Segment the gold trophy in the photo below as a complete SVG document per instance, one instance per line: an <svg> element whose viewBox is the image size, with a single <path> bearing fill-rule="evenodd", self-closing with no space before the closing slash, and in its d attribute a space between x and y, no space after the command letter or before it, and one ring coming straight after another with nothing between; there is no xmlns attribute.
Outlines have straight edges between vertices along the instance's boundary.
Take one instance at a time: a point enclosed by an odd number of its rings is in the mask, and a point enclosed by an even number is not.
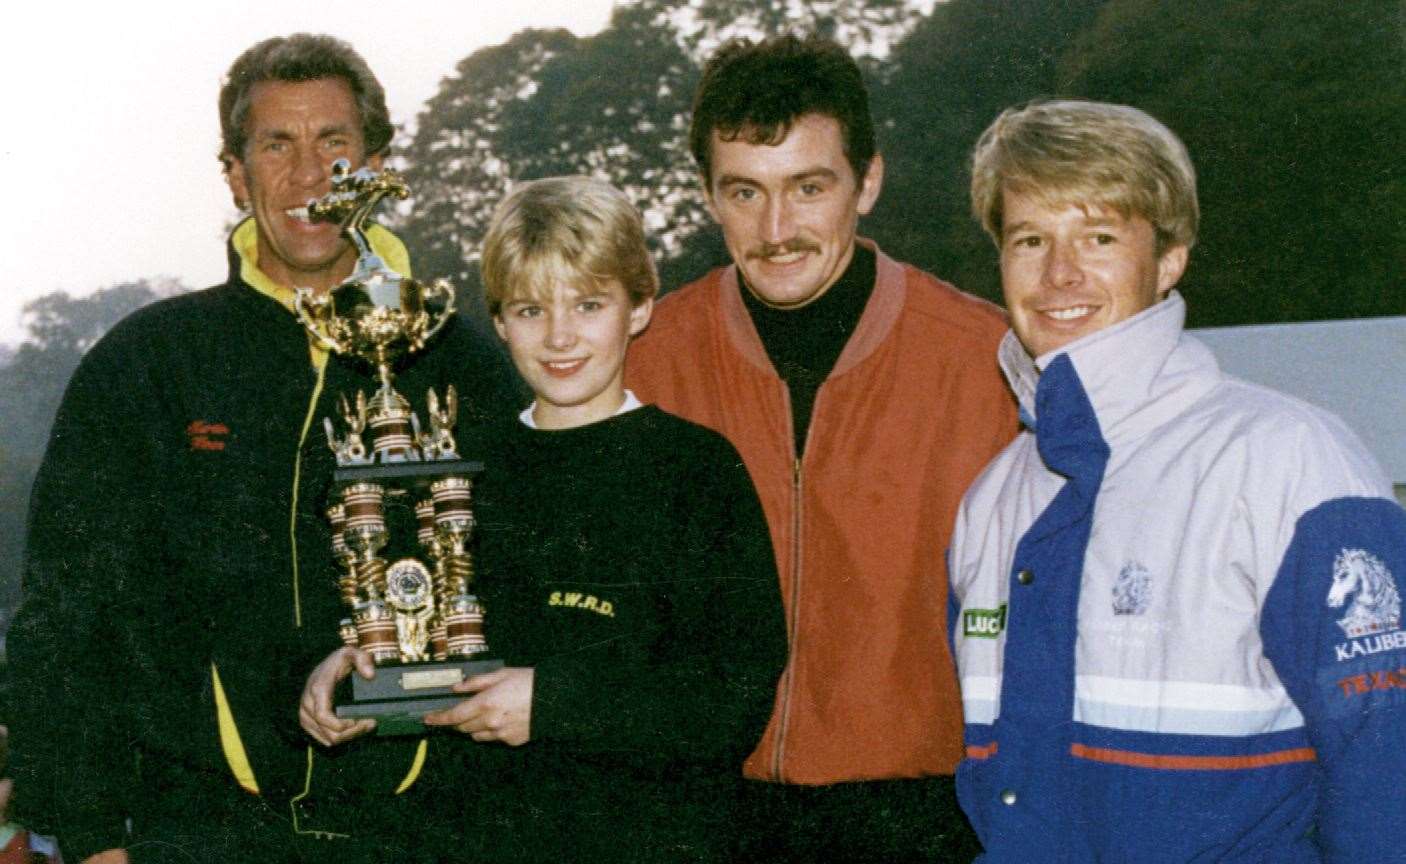
<svg viewBox="0 0 1406 864"><path fill-rule="evenodd" d="M444 279L424 284L393 271L372 251L365 235L367 219L385 196L406 197L409 189L393 170L350 172L346 159L333 164L332 192L307 204L310 219L338 222L359 253L355 270L348 279L323 296L299 288L294 301L299 319L323 348L360 359L375 367L380 386L368 401L364 393L340 397L341 435L331 418L323 418L328 442L336 458L334 504L328 509L334 556L341 570L337 586L350 614L339 627L343 643L369 652L378 668L372 681L352 676L352 700L336 708L339 717L376 717L378 734L418 733L423 715L463 699L449 688L465 678L502 667L502 661L490 658L483 634L483 608L471 591L473 567L469 544L473 531L472 487L482 463L460 459L453 433L458 397L451 385L442 399L430 388L426 400L428 433L407 399L394 389L393 365L401 356L421 350L454 313L453 287ZM410 537L396 537L397 513L413 509L414 540L410 554L402 554Z"/></svg>

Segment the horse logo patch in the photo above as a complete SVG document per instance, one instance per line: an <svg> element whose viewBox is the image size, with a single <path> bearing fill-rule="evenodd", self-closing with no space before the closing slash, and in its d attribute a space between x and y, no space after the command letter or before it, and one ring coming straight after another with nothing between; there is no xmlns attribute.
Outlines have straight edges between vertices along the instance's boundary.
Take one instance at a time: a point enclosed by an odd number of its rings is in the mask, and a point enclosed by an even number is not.
<svg viewBox="0 0 1406 864"><path fill-rule="evenodd" d="M1142 564L1133 561L1124 565L1120 571L1113 587L1113 610L1116 615L1142 615L1147 611L1151 598L1151 574Z"/></svg>
<svg viewBox="0 0 1406 864"><path fill-rule="evenodd" d="M1325 601L1330 608L1341 608L1347 603L1347 613L1337 622L1349 639L1397 629L1400 625L1401 611L1400 597L1391 573L1381 560L1362 549L1342 549L1334 561L1332 586Z"/></svg>

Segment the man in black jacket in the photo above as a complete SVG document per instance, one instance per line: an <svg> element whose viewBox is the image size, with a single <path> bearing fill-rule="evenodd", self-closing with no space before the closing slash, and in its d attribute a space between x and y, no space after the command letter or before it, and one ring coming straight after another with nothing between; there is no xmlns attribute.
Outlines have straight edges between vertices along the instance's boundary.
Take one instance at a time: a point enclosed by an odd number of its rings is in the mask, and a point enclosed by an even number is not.
<svg viewBox="0 0 1406 864"><path fill-rule="evenodd" d="M330 37L303 34L259 42L234 62L220 96L224 171L237 204L252 213L230 236L227 283L147 307L122 322L88 353L67 390L33 494L25 574L25 598L8 640L17 685L12 728L18 808L26 824L59 836L68 861L376 861L409 857L363 836L371 817L394 819L397 797L427 768L422 740L371 740L329 755L311 750L296 725L296 701L307 668L336 644L340 610L324 510L334 462L315 421L334 412L337 395L375 387L366 367L316 348L290 310L294 287L325 292L349 276L357 255L334 225L310 223L304 204L328 191L332 161L379 168L392 134L381 85L351 47ZM414 398L453 383L462 397L461 425L509 412L517 398L511 375L496 348L457 320L398 372L397 387ZM404 248L388 231L372 226L371 245L394 270L409 271Z"/></svg>

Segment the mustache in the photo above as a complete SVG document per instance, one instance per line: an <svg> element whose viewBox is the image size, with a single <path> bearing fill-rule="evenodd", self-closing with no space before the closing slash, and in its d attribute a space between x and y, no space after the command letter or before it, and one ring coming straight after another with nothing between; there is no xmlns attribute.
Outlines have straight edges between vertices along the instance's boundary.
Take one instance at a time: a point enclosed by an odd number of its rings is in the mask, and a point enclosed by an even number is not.
<svg viewBox="0 0 1406 864"><path fill-rule="evenodd" d="M807 240L797 238L775 244L765 243L748 251L745 256L749 259L761 259L774 257L780 255L796 253L819 253L820 249L817 245Z"/></svg>

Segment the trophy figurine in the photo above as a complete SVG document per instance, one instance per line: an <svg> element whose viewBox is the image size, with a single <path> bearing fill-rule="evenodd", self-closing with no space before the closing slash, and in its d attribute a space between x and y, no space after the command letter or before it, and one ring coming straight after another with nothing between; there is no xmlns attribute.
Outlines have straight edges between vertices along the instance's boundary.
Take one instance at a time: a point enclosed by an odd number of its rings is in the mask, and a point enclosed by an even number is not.
<svg viewBox="0 0 1406 864"><path fill-rule="evenodd" d="M333 530L332 551L340 571L336 586L349 613L338 628L342 643L369 652L378 669L373 680L352 676L352 700L335 708L340 717L376 717L378 734L415 733L422 728L419 717L463 699L449 689L461 680L504 665L490 656L483 634L484 609L472 591L472 481L483 465L460 458L453 433L459 403L453 386L441 397L431 388L426 397L427 432L407 399L394 388L394 363L423 348L455 312L452 286L442 279L425 284L393 271L372 250L365 234L367 219L385 196L406 197L409 189L393 170L350 172L346 159L333 164L332 192L307 204L310 219L338 222L359 253L352 276L323 296L299 288L294 301L299 319L323 348L358 359L375 368L379 386L369 399L361 390L350 401L345 393L339 399L340 424L323 418L329 446L335 456L334 504L326 511ZM397 531L399 514L413 508L413 531Z"/></svg>

